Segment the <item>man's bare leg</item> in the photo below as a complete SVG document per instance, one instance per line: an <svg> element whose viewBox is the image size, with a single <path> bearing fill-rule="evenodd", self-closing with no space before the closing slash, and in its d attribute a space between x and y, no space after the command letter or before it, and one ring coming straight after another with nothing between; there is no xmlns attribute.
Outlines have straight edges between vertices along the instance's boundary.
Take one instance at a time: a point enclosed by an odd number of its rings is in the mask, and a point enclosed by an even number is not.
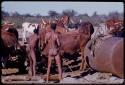
<svg viewBox="0 0 125 85"><path fill-rule="evenodd" d="M55 57L56 63L58 67L59 80L61 81L62 79L62 72L61 63L60 56L58 55L56 56Z"/></svg>
<svg viewBox="0 0 125 85"><path fill-rule="evenodd" d="M50 71L50 69L52 61L52 57L50 56L48 56L48 62L47 75L47 80L46 78L47 83L48 83Z"/></svg>

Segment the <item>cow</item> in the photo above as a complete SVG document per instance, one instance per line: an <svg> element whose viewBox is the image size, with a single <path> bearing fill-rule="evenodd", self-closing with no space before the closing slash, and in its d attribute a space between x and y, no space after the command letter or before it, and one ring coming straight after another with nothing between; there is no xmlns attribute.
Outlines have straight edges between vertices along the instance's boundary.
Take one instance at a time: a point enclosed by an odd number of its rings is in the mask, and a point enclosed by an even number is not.
<svg viewBox="0 0 125 85"><path fill-rule="evenodd" d="M4 31L12 33L16 36L16 37L18 41L18 32L14 25L14 23L4 23L2 26L1 30Z"/></svg>
<svg viewBox="0 0 125 85"><path fill-rule="evenodd" d="M46 28L47 28L47 26L53 23L54 23L58 24L56 25L62 27L67 31L69 31L67 27L67 25L69 21L69 16L63 16L58 19L43 19L42 17L41 22L41 29Z"/></svg>
<svg viewBox="0 0 125 85"><path fill-rule="evenodd" d="M23 37L23 41L24 43L27 42L26 38L27 38L26 34L27 32L31 34L30 35L34 33L35 30L38 30L39 26L39 24L35 23L24 22L22 25L23 33L22 32Z"/></svg>
<svg viewBox="0 0 125 85"><path fill-rule="evenodd" d="M41 28L42 29L43 29L47 27L51 22L51 20L49 19L44 19L42 18L40 23L41 25L40 24Z"/></svg>
<svg viewBox="0 0 125 85"><path fill-rule="evenodd" d="M14 29L14 23L7 22L3 22L5 23L2 25L1 31L0 29L1 33L1 41L3 45L1 45L3 51L1 55L3 56L1 57L2 63L2 67L6 67L6 62L8 61L10 53L11 55L13 51L19 46L18 39L18 31L17 31L15 27Z"/></svg>
<svg viewBox="0 0 125 85"><path fill-rule="evenodd" d="M113 20L112 19L108 20L104 23L100 23L96 28L92 36L92 38L95 38L99 36L104 36L111 37L109 36L123 37L123 21L121 20L115 20L117 19Z"/></svg>
<svg viewBox="0 0 125 85"><path fill-rule="evenodd" d="M5 65L8 59L10 54L12 53L18 48L19 44L16 37L13 33L10 33L5 31L1 31L1 40L2 38L1 42L3 43L2 48L3 48L2 51L3 49L2 58L4 63L5 61L5 64L4 65ZM4 67L4 66L3 66L3 67Z"/></svg>
<svg viewBox="0 0 125 85"><path fill-rule="evenodd" d="M25 46L21 46L19 42L18 41L18 32L16 28L15 27L14 23L11 23L7 22L9 23L5 23L2 25L1 32L1 38L2 46L1 44L2 50L3 52L1 53L2 67L6 68L7 67L13 67L15 66L19 68L19 73L23 73L25 69L24 68L24 63L23 59L24 61L26 57L21 55L25 55L25 51L23 47ZM13 61L15 62L12 63L18 63L14 65L12 64L11 66L10 62ZM18 62L16 62L17 59Z"/></svg>
<svg viewBox="0 0 125 85"><path fill-rule="evenodd" d="M118 29L122 29L123 27L123 20L114 19L110 19L106 21L105 24L109 30L110 31L114 30L116 26L120 26L121 28Z"/></svg>

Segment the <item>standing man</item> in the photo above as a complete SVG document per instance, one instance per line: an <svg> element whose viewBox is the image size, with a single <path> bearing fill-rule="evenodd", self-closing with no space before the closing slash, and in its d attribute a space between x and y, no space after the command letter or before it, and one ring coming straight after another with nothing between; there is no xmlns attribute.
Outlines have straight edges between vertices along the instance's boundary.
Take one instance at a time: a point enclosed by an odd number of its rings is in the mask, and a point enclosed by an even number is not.
<svg viewBox="0 0 125 85"><path fill-rule="evenodd" d="M51 64L53 59L55 58L57 66L58 66L59 80L63 79L62 78L62 73L61 62L60 58L59 49L60 44L57 33L55 32L56 28L56 24L54 23L51 24L51 30L53 31L46 33L45 38L45 45L46 43L49 47L48 58L48 62L47 75L47 83L48 83L50 71Z"/></svg>

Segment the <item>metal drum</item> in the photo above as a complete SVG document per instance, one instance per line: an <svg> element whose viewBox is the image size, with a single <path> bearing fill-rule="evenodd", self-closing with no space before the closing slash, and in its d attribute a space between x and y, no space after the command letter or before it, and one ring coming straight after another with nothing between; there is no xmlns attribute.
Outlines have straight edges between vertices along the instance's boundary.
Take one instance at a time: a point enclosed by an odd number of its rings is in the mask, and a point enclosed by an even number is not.
<svg viewBox="0 0 125 85"><path fill-rule="evenodd" d="M94 40L90 40L87 44L84 51L84 56L86 59L87 64L93 69L101 72L106 72L111 73L121 78L123 78L124 74L122 73L124 73L123 68L124 63L123 62L123 55L124 57L123 50L124 52L123 45L123 38L117 37L109 37L109 38L98 40L97 40L95 44L92 44ZM91 45L91 50L90 48Z"/></svg>

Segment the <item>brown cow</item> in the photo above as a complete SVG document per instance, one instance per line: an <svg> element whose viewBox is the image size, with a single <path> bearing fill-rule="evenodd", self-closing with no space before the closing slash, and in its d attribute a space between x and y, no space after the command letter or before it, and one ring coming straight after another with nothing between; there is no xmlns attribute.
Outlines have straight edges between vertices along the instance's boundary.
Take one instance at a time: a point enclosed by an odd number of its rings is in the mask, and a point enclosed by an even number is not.
<svg viewBox="0 0 125 85"><path fill-rule="evenodd" d="M3 31L1 33L4 44L6 47L10 47L16 45L17 45L17 41L16 36L12 33L7 32Z"/></svg>
<svg viewBox="0 0 125 85"><path fill-rule="evenodd" d="M14 23L5 23L4 25L3 23L1 30L4 31L12 33L16 36L16 37L18 41L18 32L16 28L14 27Z"/></svg>
<svg viewBox="0 0 125 85"><path fill-rule="evenodd" d="M43 29L47 27L50 23L50 20L46 19L43 19L42 17L40 25L41 29Z"/></svg>
<svg viewBox="0 0 125 85"><path fill-rule="evenodd" d="M106 23L107 28L109 29L108 34L110 34L117 37L123 37L123 29L124 31L123 26L123 20L113 19L109 19L111 20L107 20Z"/></svg>
<svg viewBox="0 0 125 85"><path fill-rule="evenodd" d="M63 27L63 30L64 28L67 32L68 30L66 27L66 26L69 21L69 16L63 16L59 19L50 19L52 20L45 19L41 19L41 26L40 24L41 28L41 29L49 27L47 26L51 24L53 23L53 22L57 24L57 26Z"/></svg>
<svg viewBox="0 0 125 85"><path fill-rule="evenodd" d="M105 22L107 27L109 30L110 31L117 29L116 28L116 27L120 26L118 27L123 27L123 20L111 19L110 19ZM117 30L121 29L120 28L118 29Z"/></svg>
<svg viewBox="0 0 125 85"><path fill-rule="evenodd" d="M15 35L12 33L7 32L5 31L1 31L1 40L2 38L1 42L3 43L2 48L3 52L2 55L3 53L2 58L4 63L5 61L5 65L9 57L10 53L11 53L15 50L16 50L18 46L20 46ZM19 49L19 48L18 47L18 49Z"/></svg>

